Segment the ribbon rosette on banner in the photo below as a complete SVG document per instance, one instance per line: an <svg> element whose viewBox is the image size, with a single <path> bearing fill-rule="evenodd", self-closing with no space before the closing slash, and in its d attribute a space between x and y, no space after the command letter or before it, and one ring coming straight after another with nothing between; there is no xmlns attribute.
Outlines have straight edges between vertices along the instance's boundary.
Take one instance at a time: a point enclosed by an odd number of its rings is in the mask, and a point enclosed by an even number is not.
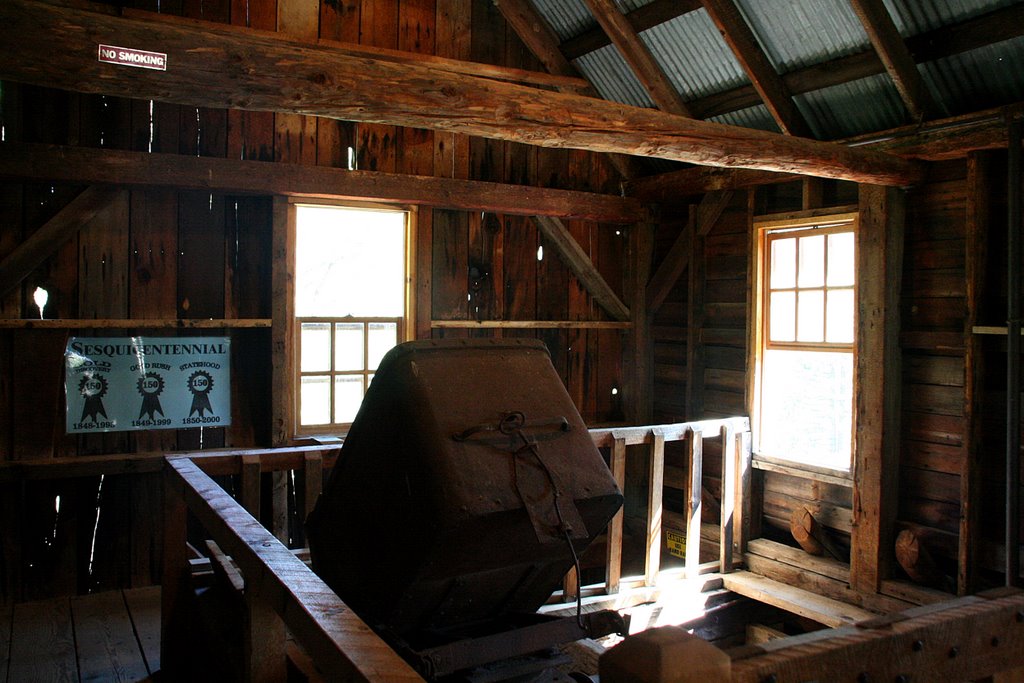
<svg viewBox="0 0 1024 683"><path fill-rule="evenodd" d="M208 394L212 391L214 383L210 374L202 370L198 370L189 377L187 384L188 390L193 394L193 398L189 415L190 417L198 411L199 417L204 417L204 410L213 413Z"/></svg>
<svg viewBox="0 0 1024 683"><path fill-rule="evenodd" d="M139 379L137 385L137 389L143 398L141 407L138 418L141 419L144 415L148 415L148 419L153 420L155 413L164 414L159 398L164 389L165 385L164 379L160 374L153 372L147 372L144 376Z"/></svg>
<svg viewBox="0 0 1024 683"><path fill-rule="evenodd" d="M83 410L80 420L84 422L88 416L94 422L98 421L98 415L108 418L101 399L107 394L108 384L105 378L97 374L86 373L82 378L79 384L79 391L84 400Z"/></svg>

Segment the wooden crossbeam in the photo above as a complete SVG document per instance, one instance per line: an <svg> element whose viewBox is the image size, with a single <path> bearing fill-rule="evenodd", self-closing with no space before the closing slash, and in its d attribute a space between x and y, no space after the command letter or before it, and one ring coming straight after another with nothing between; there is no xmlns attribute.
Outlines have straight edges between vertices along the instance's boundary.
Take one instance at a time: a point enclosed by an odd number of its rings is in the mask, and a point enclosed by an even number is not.
<svg viewBox="0 0 1024 683"><path fill-rule="evenodd" d="M105 187L93 186L86 189L48 221L25 240L0 263L0 296L5 295L19 284L37 267L41 264L81 228L86 225L98 214L120 196L121 191Z"/></svg>
<svg viewBox="0 0 1024 683"><path fill-rule="evenodd" d="M789 92L733 0L702 0L705 9L751 81L764 103L783 132L804 137L811 137L810 127L795 105Z"/></svg>
<svg viewBox="0 0 1024 683"><path fill-rule="evenodd" d="M913 162L871 151L695 120L615 103L409 65L339 54L332 49L210 26L143 21L29 0L9 0L0 5L0 78L77 91L156 100L195 106L285 112L448 131L530 144L649 156L708 165L755 168L881 184L909 185L921 179L924 170ZM169 56L167 71L127 68L96 61L97 43L146 45ZM63 50L49 49L58 42Z"/></svg>
<svg viewBox="0 0 1024 683"><path fill-rule="evenodd" d="M384 203L410 204L518 215L549 215L614 223L631 223L644 218L648 212L643 202L611 195L466 180L280 163L25 143L0 142L0 176L14 179L126 185L136 187L154 186L223 192L371 200Z"/></svg>
<svg viewBox="0 0 1024 683"><path fill-rule="evenodd" d="M602 306L615 320L627 322L630 318L630 312L600 274L587 254L571 234L561 220L546 216L535 216L534 220L543 235L551 244L568 267L598 304Z"/></svg>

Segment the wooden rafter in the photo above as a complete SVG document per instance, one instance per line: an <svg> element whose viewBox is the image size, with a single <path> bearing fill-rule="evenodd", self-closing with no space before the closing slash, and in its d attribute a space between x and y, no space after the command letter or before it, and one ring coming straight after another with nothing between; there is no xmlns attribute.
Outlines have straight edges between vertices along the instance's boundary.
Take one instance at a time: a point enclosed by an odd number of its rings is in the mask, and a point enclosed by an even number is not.
<svg viewBox="0 0 1024 683"><path fill-rule="evenodd" d="M1020 4L999 9L972 19L907 38L906 44L917 63L933 61L972 50L993 43L1011 39L1024 35L1024 5ZM781 77L789 92L795 95L822 89L861 78L885 73L885 67L874 50L869 50L841 57L786 73ZM687 103L698 118L706 118L740 110L757 104L760 100L753 86L746 85L715 94Z"/></svg>
<svg viewBox="0 0 1024 683"><path fill-rule="evenodd" d="M529 216L541 214L614 223L631 223L646 218L646 207L637 200L602 194L426 176L416 176L370 171L356 171L327 167L104 149L6 142L0 144L0 177L26 180L170 187L179 189L254 194L361 199L387 203L408 204Z"/></svg>
<svg viewBox="0 0 1024 683"><path fill-rule="evenodd" d="M324 117L435 129L538 145L649 156L708 165L756 168L882 184L910 185L922 177L923 168L912 162L870 151L695 120L640 108L419 67L340 55L328 48L193 24L139 21L30 0L9 0L0 5L0 78L77 91L156 100L188 105L309 114ZM101 42L113 44L142 44L167 53L173 67L165 71L127 68L96 62L96 44ZM56 52L48 47L59 42L65 48Z"/></svg>
<svg viewBox="0 0 1024 683"><path fill-rule="evenodd" d="M683 15L701 8L701 0L655 0L626 14L625 17L635 32L639 33ZM611 44L611 39L599 26L564 42L560 46L560 50L567 59L572 60Z"/></svg>
<svg viewBox="0 0 1024 683"><path fill-rule="evenodd" d="M107 207L122 193L118 190L104 187L93 186L86 189L26 239L0 263L0 296L6 295L80 229Z"/></svg>
<svg viewBox="0 0 1024 683"><path fill-rule="evenodd" d="M807 137L811 136L810 128L795 104L783 81L758 42L752 30L743 17L733 0L702 0L705 9L748 76L751 82L782 131L789 134Z"/></svg>
<svg viewBox="0 0 1024 683"><path fill-rule="evenodd" d="M669 79L637 32L612 0L584 0L591 13L611 40L636 76L639 82L660 110L691 118L691 114L678 91Z"/></svg>
<svg viewBox="0 0 1024 683"><path fill-rule="evenodd" d="M936 117L939 113L939 106L929 92L912 57L891 16L881 0L849 0L864 27L875 49L914 120L919 121Z"/></svg>
<svg viewBox="0 0 1024 683"><path fill-rule="evenodd" d="M550 242L566 265L595 300L600 305L617 321L629 321L630 312L600 274L587 254L571 234L562 221L548 216L536 216L534 219L543 236Z"/></svg>

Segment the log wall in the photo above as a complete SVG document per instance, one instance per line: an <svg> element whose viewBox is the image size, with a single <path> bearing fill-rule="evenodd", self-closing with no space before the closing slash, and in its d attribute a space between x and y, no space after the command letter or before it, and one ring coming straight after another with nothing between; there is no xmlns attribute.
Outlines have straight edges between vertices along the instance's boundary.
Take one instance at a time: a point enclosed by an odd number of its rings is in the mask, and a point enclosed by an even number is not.
<svg viewBox="0 0 1024 683"><path fill-rule="evenodd" d="M38 318L31 291L38 285L49 290L46 318L140 320L138 329L0 329L0 461L100 454L271 445L271 329L188 330L187 334L227 334L233 338L232 427L73 436L64 435L63 352L68 336L174 335L145 327L144 319L271 319L272 198L156 188L128 190L56 250L18 289L0 297L0 317ZM547 149L431 131L258 112L227 111L64 92L7 82L1 84L0 117L4 140L337 167L602 192L618 183L605 160L586 152ZM465 330L431 327L431 320L608 320L527 217L465 211L420 209L416 261L418 276L416 335L420 338L460 336L526 336L542 338L587 423L622 420L622 329ZM161 547L159 481L148 475L133 479L113 477L0 485L0 603L159 581ZM345 0L315 4L286 0L134 0L118 6L281 32L309 41L323 38L540 71L489 0ZM83 190L80 186L4 181L0 185L0 258L10 253ZM627 228L570 220L567 227L621 298Z"/></svg>

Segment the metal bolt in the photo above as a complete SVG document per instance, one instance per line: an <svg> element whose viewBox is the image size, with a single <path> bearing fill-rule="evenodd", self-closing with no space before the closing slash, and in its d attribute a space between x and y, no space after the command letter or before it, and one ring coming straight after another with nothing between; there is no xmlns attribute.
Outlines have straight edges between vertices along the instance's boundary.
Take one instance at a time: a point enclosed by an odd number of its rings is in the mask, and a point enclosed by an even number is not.
<svg viewBox="0 0 1024 683"><path fill-rule="evenodd" d="M958 647L954 646L955 647L951 647L948 653L949 658L955 658L959 655L959 651Z"/></svg>
<svg viewBox="0 0 1024 683"><path fill-rule="evenodd" d="M777 678L776 674L772 673L766 676L762 679L762 683L777 683Z"/></svg>
<svg viewBox="0 0 1024 683"><path fill-rule="evenodd" d="M1018 611L1016 614L1016 621L1019 623L1024 623L1024 611Z"/></svg>
<svg viewBox="0 0 1024 683"><path fill-rule="evenodd" d="M924 644L922 640L915 640L912 644L913 651L918 652L922 651L924 647Z"/></svg>
<svg viewBox="0 0 1024 683"><path fill-rule="evenodd" d="M908 675L904 674L899 674L895 679L896 683L908 683L910 679Z"/></svg>
<svg viewBox="0 0 1024 683"><path fill-rule="evenodd" d="M995 647L999 646L1000 642L999 638L997 636L993 636L991 640L991 644L994 648Z"/></svg>

